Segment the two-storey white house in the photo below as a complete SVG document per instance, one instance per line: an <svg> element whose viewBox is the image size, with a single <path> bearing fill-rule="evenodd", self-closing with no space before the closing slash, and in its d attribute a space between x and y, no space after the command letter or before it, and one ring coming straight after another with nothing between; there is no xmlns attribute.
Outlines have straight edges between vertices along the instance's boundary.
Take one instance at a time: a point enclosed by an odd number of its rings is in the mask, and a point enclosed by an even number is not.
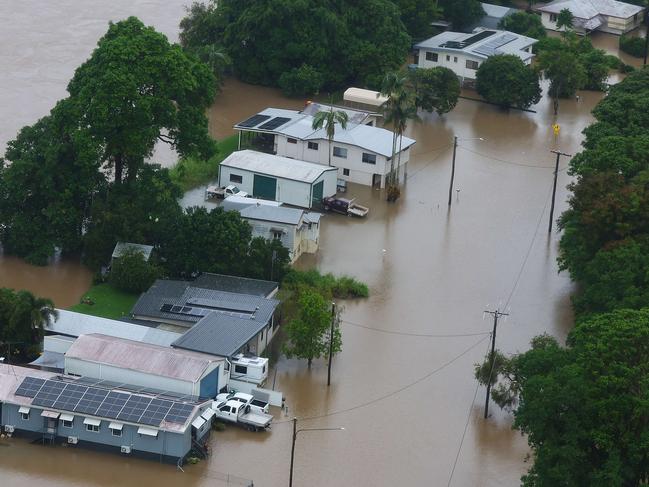
<svg viewBox="0 0 649 487"><path fill-rule="evenodd" d="M556 0L548 4L535 6L535 10L541 15L542 22L545 28L551 30L560 30L557 26L558 15L563 9L567 9L573 14L573 29L577 32L583 34L597 30L620 35L635 29L643 23L645 8L640 6L614 0Z"/></svg>
<svg viewBox="0 0 649 487"><path fill-rule="evenodd" d="M533 58L532 47L538 40L511 32L491 29L478 28L470 33L464 33L447 31L435 36L416 45L415 64L421 68L445 67L450 69L463 81L473 81L476 77L476 72L482 62L494 55L511 54L518 56L527 66L531 63Z"/></svg>
<svg viewBox="0 0 649 487"><path fill-rule="evenodd" d="M312 126L316 110L307 108L302 111L268 108L244 121L237 124L233 127L239 131L239 148L242 144L280 156L329 166L329 155L331 151L331 166L338 168L338 178L350 182L371 186L385 187L386 179L391 169L393 132L374 126L376 119L358 114L368 113L334 106L334 110L339 110L353 112L345 129L337 124L334 139L331 148L325 129L314 130ZM404 136L397 139L397 151L401 151L399 169L400 182L405 179L411 148L417 141ZM395 166L400 159L397 153ZM323 111L331 108L321 106Z"/></svg>

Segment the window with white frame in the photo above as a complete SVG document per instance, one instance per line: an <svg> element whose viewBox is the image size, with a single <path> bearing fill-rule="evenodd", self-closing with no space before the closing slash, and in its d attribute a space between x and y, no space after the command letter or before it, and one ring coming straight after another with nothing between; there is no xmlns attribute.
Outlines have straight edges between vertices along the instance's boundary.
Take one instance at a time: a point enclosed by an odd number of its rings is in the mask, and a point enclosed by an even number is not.
<svg viewBox="0 0 649 487"><path fill-rule="evenodd" d="M369 164L376 164L376 155L374 154L367 153L363 152L362 157L362 162Z"/></svg>
<svg viewBox="0 0 649 487"><path fill-rule="evenodd" d="M466 68L474 70L477 70L479 66L479 64L477 61L471 60L466 60Z"/></svg>
<svg viewBox="0 0 649 487"><path fill-rule="evenodd" d="M30 417L30 413L28 412L20 412L21 420L26 421L28 421Z"/></svg>
<svg viewBox="0 0 649 487"><path fill-rule="evenodd" d="M121 437L122 435L122 430L120 429L111 429L112 435L112 436L117 437Z"/></svg>
<svg viewBox="0 0 649 487"><path fill-rule="evenodd" d="M556 22L558 18L557 14L551 13L550 14L550 21L552 22Z"/></svg>
<svg viewBox="0 0 649 487"><path fill-rule="evenodd" d="M316 152L319 148L319 144L315 142L308 142L308 149L312 150L316 150Z"/></svg>
<svg viewBox="0 0 649 487"><path fill-rule="evenodd" d="M62 426L62 427L67 428L72 428L73 426L73 421L71 420L61 420Z"/></svg>
<svg viewBox="0 0 649 487"><path fill-rule="evenodd" d="M335 157L342 158L347 158L348 150L345 148L334 146L333 150L333 154Z"/></svg>
<svg viewBox="0 0 649 487"><path fill-rule="evenodd" d="M95 424L86 424L86 430L90 432L93 432L98 433L100 430L100 426Z"/></svg>
<svg viewBox="0 0 649 487"><path fill-rule="evenodd" d="M343 175L345 176L349 176L350 174L350 170L346 168L344 168L343 171Z"/></svg>
<svg viewBox="0 0 649 487"><path fill-rule="evenodd" d="M457 63L458 61L458 57L456 56L454 56L454 63Z"/></svg>
<svg viewBox="0 0 649 487"><path fill-rule="evenodd" d="M430 52L426 52L426 60L429 61L434 62L438 62L438 53Z"/></svg>
<svg viewBox="0 0 649 487"><path fill-rule="evenodd" d="M242 175L233 174L231 173L229 178L230 182L241 184L242 182Z"/></svg>
<svg viewBox="0 0 649 487"><path fill-rule="evenodd" d="M280 240L283 234L284 233L280 230L272 230L273 239L278 240Z"/></svg>
<svg viewBox="0 0 649 487"><path fill-rule="evenodd" d="M297 139L293 138L287 138L287 143L292 144L297 144Z"/></svg>

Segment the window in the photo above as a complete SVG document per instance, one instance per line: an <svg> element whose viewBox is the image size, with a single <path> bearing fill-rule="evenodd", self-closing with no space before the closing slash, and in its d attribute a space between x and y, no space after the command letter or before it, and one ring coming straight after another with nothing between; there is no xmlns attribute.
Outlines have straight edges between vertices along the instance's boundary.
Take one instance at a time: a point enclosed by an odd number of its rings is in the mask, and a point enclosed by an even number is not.
<svg viewBox="0 0 649 487"><path fill-rule="evenodd" d="M319 144L315 142L308 142L308 149L313 150L318 150L319 146Z"/></svg>
<svg viewBox="0 0 649 487"><path fill-rule="evenodd" d="M20 413L22 421L28 421L30 417L30 413L28 412L22 412Z"/></svg>
<svg viewBox="0 0 649 487"><path fill-rule="evenodd" d="M376 155L363 152L362 157L362 162L370 164L376 164Z"/></svg>
<svg viewBox="0 0 649 487"><path fill-rule="evenodd" d="M278 240L280 240L282 236L283 232L278 230L274 230L272 231L273 239Z"/></svg>
<svg viewBox="0 0 649 487"><path fill-rule="evenodd" d="M62 426L65 428L72 428L73 426L73 421L69 420L62 420Z"/></svg>
<svg viewBox="0 0 649 487"><path fill-rule="evenodd" d="M291 138L287 138L287 143L292 144L297 144L297 139Z"/></svg>
<svg viewBox="0 0 649 487"><path fill-rule="evenodd" d="M260 336L260 340L262 340L263 342L264 334L264 330L262 330Z"/></svg>
<svg viewBox="0 0 649 487"><path fill-rule="evenodd" d="M100 429L100 426L98 425L90 424L86 424L86 427L87 431L98 433Z"/></svg>
<svg viewBox="0 0 649 487"><path fill-rule="evenodd" d="M111 428L112 436L117 437L121 437L122 435L122 430L118 429L112 429Z"/></svg>
<svg viewBox="0 0 649 487"><path fill-rule="evenodd" d="M235 365L235 373L243 374L247 374L247 367L245 366L239 365Z"/></svg>
<svg viewBox="0 0 649 487"><path fill-rule="evenodd" d="M477 70L479 66L479 63L476 61L471 60L467 60L466 63L466 68L470 69Z"/></svg>
<svg viewBox="0 0 649 487"><path fill-rule="evenodd" d="M336 157L343 158L347 159L347 154L348 152L346 148L343 148L334 146L333 151L333 155Z"/></svg>
<svg viewBox="0 0 649 487"><path fill-rule="evenodd" d="M426 59L427 61L438 62L438 53L428 52L426 52Z"/></svg>
<svg viewBox="0 0 649 487"><path fill-rule="evenodd" d="M242 184L242 176L240 175L233 174L231 173L229 178L230 182Z"/></svg>
<svg viewBox="0 0 649 487"><path fill-rule="evenodd" d="M557 15L558 14L551 13L550 16L550 21L552 22L556 22L558 18Z"/></svg>
<svg viewBox="0 0 649 487"><path fill-rule="evenodd" d="M446 55L446 61L450 61L450 55Z"/></svg>
<svg viewBox="0 0 649 487"><path fill-rule="evenodd" d="M458 61L458 57L454 56L454 62L457 63Z"/></svg>
<svg viewBox="0 0 649 487"><path fill-rule="evenodd" d="M343 175L345 176L349 176L350 174L350 170L348 169L343 169Z"/></svg>

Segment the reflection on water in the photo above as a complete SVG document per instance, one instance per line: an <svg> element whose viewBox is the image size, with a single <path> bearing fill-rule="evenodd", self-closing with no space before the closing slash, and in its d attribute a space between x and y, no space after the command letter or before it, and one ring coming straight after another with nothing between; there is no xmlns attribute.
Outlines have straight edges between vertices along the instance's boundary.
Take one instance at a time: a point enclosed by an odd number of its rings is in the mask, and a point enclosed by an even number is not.
<svg viewBox="0 0 649 487"><path fill-rule="evenodd" d="M483 319L483 310L509 306L510 317L499 326L498 347L507 353L525 350L532 336L546 331L562 339L573 324L569 296L573 289L567 275L557 273L557 233L546 234L553 163L552 147L572 154L579 150L582 129L593 119L589 113L603 94L583 91L579 100L562 100L557 121L562 127L558 140L552 135L552 103L545 97L532 113L503 110L463 99L453 112L444 116L426 115L409 126L408 135L417 139L401 200L388 206L384 192L351 184L347 193L371 208L365 221L329 214L323 220L319 254L301 258L299 267L316 266L327 272L349 273L369 283L371 298L344 303L343 352L334 359L332 387L326 387L326 363L317 360L310 370L303 361L280 359L271 376L287 398L289 413L278 412L272 432L256 435L231 427L212 436L212 458L181 473L155 463L61 447L41 447L10 439L11 447L0 447L2 486L51 485L219 485L210 472L228 472L255 480L255 486L286 485L291 442L291 416L299 416L304 428L345 427L345 432L306 432L298 437L295 461L295 485L325 486L340 485L446 485L459 450L452 486L489 486L516 485L528 466L526 438L511 430L511 417L492 406L490 420L482 419L484 392L472 378L473 364L483 359L487 345L484 335L457 336L491 331L491 322ZM0 34L10 76L0 79L0 97L18 99L6 105L18 115L1 121L0 144L12 137L18 127L43 114L61 94L74 66L84 59L109 18L117 19L134 12L174 37L184 1L87 2L82 9L72 0L57 3L57 8L38 9L34 1L0 5L0 18L11 19L11 29ZM35 269L8 258L0 260L0 284L28 288L54 298L62 306L73 303L91 278L86 271L71 264ZM210 132L218 138L232 134L231 125L268 106L299 108L304 100L286 100L274 89L248 86L228 79L210 114ZM452 209L447 204L453 135L460 137ZM556 216L565 208L569 178L564 170L559 175ZM614 53L617 37L595 34L594 43ZM204 192L200 188L185 196L185 204L201 204ZM56 78L42 77L50 67Z"/></svg>

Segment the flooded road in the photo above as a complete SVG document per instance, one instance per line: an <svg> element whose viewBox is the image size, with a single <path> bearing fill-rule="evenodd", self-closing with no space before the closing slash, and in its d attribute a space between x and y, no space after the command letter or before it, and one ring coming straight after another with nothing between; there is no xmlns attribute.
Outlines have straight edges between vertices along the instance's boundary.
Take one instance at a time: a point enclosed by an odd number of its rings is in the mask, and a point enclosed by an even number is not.
<svg viewBox="0 0 649 487"><path fill-rule="evenodd" d="M473 365L485 356L492 322L483 316L484 310L507 309L511 316L499 325L497 346L505 352L525 351L532 336L546 332L563 339L573 324L569 298L573 288L567 275L557 273L557 233L547 234L554 156L549 149L578 152L582 129L592 120L590 112L602 94L583 92L580 100L561 101L558 123L562 126L558 140L553 139L551 102L545 97L532 113L502 110L464 99L444 118L429 114L410 126L407 134L417 140L401 200L388 206L383 192L351 184L348 194L371 208L366 221L328 214L323 221L319 254L301 259L301 267L317 266L325 272L348 273L369 283L371 298L344 303L343 351L334 361L332 386L326 387L326 363L317 360L310 371L302 361L280 359L268 384L285 393L290 412L278 413L271 433L253 434L233 428L213 434L211 459L182 471L152 462L70 448L33 446L19 440L0 440L0 477L3 487L43 485L60 486L193 486L226 485L220 471L254 480L256 486L287 485L291 442L291 417L298 416L302 428L345 427L345 431L300 433L296 447L294 486L515 486L528 467L526 438L511 430L511 417L492 406L490 419L483 420L484 392L472 378ZM184 1L89 2L61 1L54 8L36 0L0 4L0 17L10 30L1 31L0 54L10 73L0 78L0 106L12 115L0 121L0 146L13 137L19 127L45 114L63 92L73 70L89 53L109 20L135 14L175 39ZM268 106L300 108L303 100L286 100L275 90L249 86L229 79L210 113L210 131L219 138L232 133L231 125ZM33 269L6 258L0 260L0 285L27 287L42 283L50 290L74 288L86 279L79 270L44 268L42 274L29 275ZM447 206L453 135L460 137L452 208ZM560 170L555 218L566 206L568 175ZM613 51L616 37L602 36L595 41ZM187 195L185 203L202 202L201 188ZM48 272L57 279L45 285Z"/></svg>

